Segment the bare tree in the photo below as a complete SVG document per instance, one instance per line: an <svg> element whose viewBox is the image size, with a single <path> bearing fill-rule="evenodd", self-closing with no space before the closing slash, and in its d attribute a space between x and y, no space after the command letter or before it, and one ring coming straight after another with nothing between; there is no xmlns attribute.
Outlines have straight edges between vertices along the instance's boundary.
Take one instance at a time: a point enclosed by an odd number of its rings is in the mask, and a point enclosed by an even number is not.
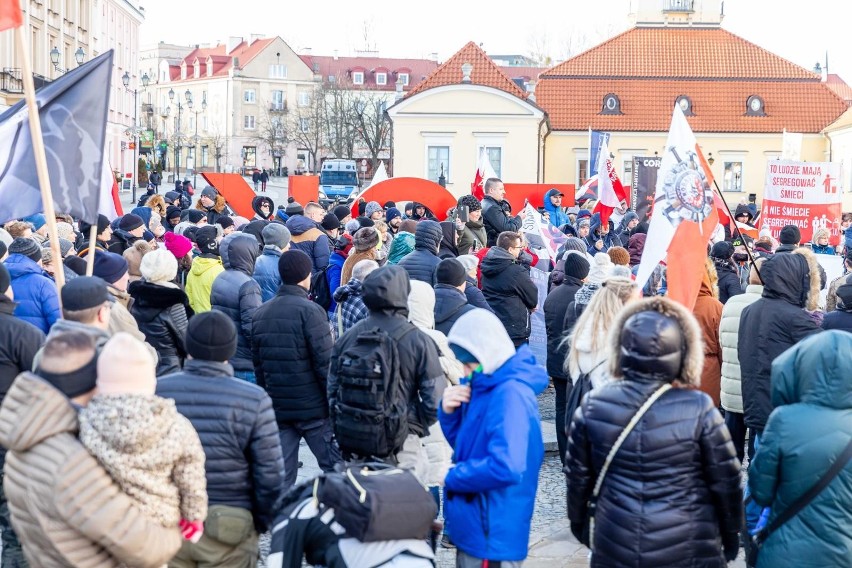
<svg viewBox="0 0 852 568"><path fill-rule="evenodd" d="M528 37L528 54L529 58L536 62L537 65L543 67L549 67L553 65L554 61L551 55L551 42L545 29L536 29L531 31Z"/></svg>
<svg viewBox="0 0 852 568"><path fill-rule="evenodd" d="M339 81L332 83L327 83L317 91L316 96L321 97L325 103L323 125L323 130L326 148L332 156L339 158L348 158L353 156L357 137L357 132L352 111L354 97L352 91L342 88L338 85Z"/></svg>
<svg viewBox="0 0 852 568"><path fill-rule="evenodd" d="M390 123L385 113L387 106L387 95L381 93L361 91L356 94L352 106L352 113L360 143L366 147L370 154L373 170L377 167L380 154L389 148Z"/></svg>
<svg viewBox="0 0 852 568"><path fill-rule="evenodd" d="M322 91L318 88L312 95L306 106L298 105L287 113L286 129L289 134L289 139L301 149L305 149L311 157L311 165L315 170L317 167L317 159L320 152L325 146L324 126L326 119L326 102L321 95Z"/></svg>
<svg viewBox="0 0 852 568"><path fill-rule="evenodd" d="M256 123L256 129L251 138L257 145L261 149L265 149L269 153L270 157L280 156L289 141L288 138L288 131L285 119L286 107L273 104L260 100L260 106L261 112Z"/></svg>
<svg viewBox="0 0 852 568"><path fill-rule="evenodd" d="M208 129L208 134L206 138L207 144L212 148L216 166L216 172L222 172L221 161L224 156L225 156L227 143L226 137L220 130L218 125L215 125Z"/></svg>

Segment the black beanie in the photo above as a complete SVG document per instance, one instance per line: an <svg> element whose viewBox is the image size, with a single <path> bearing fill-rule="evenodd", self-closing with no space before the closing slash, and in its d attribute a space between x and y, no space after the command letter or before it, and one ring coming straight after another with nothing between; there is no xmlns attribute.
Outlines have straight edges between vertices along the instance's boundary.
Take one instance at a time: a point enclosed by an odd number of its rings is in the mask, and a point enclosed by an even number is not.
<svg viewBox="0 0 852 568"><path fill-rule="evenodd" d="M341 225L339 219L332 213L327 213L324 217L321 224L322 228L328 231L339 229Z"/></svg>
<svg viewBox="0 0 852 568"><path fill-rule="evenodd" d="M785 245L798 245L801 240L801 233L798 227L794 225L786 225L781 229L779 237L780 244Z"/></svg>
<svg viewBox="0 0 852 568"><path fill-rule="evenodd" d="M216 224L220 225L223 229L236 226L233 220L230 216L222 215L216 220Z"/></svg>
<svg viewBox="0 0 852 568"><path fill-rule="evenodd" d="M732 244L726 241L720 241L713 245L710 252L710 257L716 259L728 260L734 255L734 248Z"/></svg>
<svg viewBox="0 0 852 568"><path fill-rule="evenodd" d="M301 282L311 274L313 266L311 258L300 250L295 249L283 252L278 261L278 269L283 284L288 285L295 285Z"/></svg>
<svg viewBox="0 0 852 568"><path fill-rule="evenodd" d="M143 220L140 216L130 213L123 216L119 222L119 229L129 232L144 226L145 224Z"/></svg>
<svg viewBox="0 0 852 568"><path fill-rule="evenodd" d="M568 252L563 257L562 262L565 264L563 270L565 275L582 280L588 276L590 269L590 264L583 254L575 252Z"/></svg>
<svg viewBox="0 0 852 568"><path fill-rule="evenodd" d="M219 246L217 240L218 232L214 226L207 225L196 230L195 237L195 242L202 254L208 254L219 255Z"/></svg>
<svg viewBox="0 0 852 568"><path fill-rule="evenodd" d="M96 235L100 235L106 228L110 226L110 221L104 214L99 214L97 224L97 231ZM87 239L89 238L91 227L92 225L84 221L80 220L78 223L78 227L84 238Z"/></svg>
<svg viewBox="0 0 852 568"><path fill-rule="evenodd" d="M235 355L237 346L237 330L230 318L220 311L213 310L194 315L190 320L185 339L186 352L195 359L222 362L227 361Z"/></svg>
<svg viewBox="0 0 852 568"><path fill-rule="evenodd" d="M11 278L8 270L3 263L0 263L0 294L5 294L9 287L11 283Z"/></svg>
<svg viewBox="0 0 852 568"><path fill-rule="evenodd" d="M349 216L351 217L351 212L350 208L344 205L337 205L332 211L335 216L340 220L341 220Z"/></svg>
<svg viewBox="0 0 852 568"><path fill-rule="evenodd" d="M166 220L170 220L174 218L181 218L181 208L173 205L167 206L166 215Z"/></svg>
<svg viewBox="0 0 852 568"><path fill-rule="evenodd" d="M200 222L206 215L201 211L196 209L190 209L187 214L187 218L190 223L196 224Z"/></svg>
<svg viewBox="0 0 852 568"><path fill-rule="evenodd" d="M466 271L461 262L454 258L448 258L443 260L437 265L436 272L436 280L438 284L446 284L457 287L466 282Z"/></svg>

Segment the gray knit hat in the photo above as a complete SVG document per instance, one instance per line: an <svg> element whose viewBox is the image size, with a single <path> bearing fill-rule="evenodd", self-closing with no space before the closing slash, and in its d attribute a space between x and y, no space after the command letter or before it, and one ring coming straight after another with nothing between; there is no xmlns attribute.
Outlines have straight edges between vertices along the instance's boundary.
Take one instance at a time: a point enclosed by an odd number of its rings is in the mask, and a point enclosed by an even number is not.
<svg viewBox="0 0 852 568"><path fill-rule="evenodd" d="M382 207L377 201L372 201L366 204L365 211L365 217L371 217L373 213L383 211Z"/></svg>
<svg viewBox="0 0 852 568"><path fill-rule="evenodd" d="M34 239L27 237L17 237L8 247L9 254L20 254L28 257L35 262L42 260L42 254L40 246Z"/></svg>
<svg viewBox="0 0 852 568"><path fill-rule="evenodd" d="M265 245L273 245L281 249L285 249L290 242L291 238L291 233L287 227L279 223L271 223L262 228L261 235Z"/></svg>
<svg viewBox="0 0 852 568"><path fill-rule="evenodd" d="M583 240L577 237L568 237L564 244L560 247L566 252L572 250L583 253L587 253L587 247Z"/></svg>

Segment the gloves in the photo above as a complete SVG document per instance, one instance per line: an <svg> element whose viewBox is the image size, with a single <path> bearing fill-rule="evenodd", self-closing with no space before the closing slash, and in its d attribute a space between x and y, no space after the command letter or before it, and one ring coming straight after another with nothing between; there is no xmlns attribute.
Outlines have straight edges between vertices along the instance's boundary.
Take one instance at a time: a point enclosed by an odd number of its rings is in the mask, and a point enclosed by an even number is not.
<svg viewBox="0 0 852 568"><path fill-rule="evenodd" d="M197 543L200 539L204 531L203 522L199 520L193 521L188 521L182 518L179 523L179 528L184 539L192 543Z"/></svg>

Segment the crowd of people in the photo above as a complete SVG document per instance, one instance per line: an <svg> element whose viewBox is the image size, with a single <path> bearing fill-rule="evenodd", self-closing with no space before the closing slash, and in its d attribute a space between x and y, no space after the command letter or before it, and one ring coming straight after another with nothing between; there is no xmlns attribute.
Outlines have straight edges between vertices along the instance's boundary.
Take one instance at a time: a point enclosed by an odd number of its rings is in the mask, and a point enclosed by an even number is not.
<svg viewBox="0 0 852 568"><path fill-rule="evenodd" d="M649 224L625 209L602 223L591 202L567 209L555 188L544 194L543 218L566 236L554 261L538 258L522 231L526 211L514 216L499 178L484 182L485 198L464 195L441 222L423 203L364 203L327 210L316 202L276 204L265 194L253 198L253 219L236 216L216 189L208 185L197 196L188 181L161 196L154 185L129 214L88 224L57 214L60 257L53 259L44 215L10 221L0 233L0 490L3 566L255 566L259 535L271 529L297 482L302 440L327 474L347 464L382 461L412 472L443 510L443 546L456 549L457 567L520 566L526 557L544 450L537 396L553 384L558 446L567 479L569 529L591 552L591 566L723 566L768 525L758 565L846 566L852 551L852 467L848 467L792 519L776 530L772 522L840 459L852 435L852 385L843 354L852 341L852 280L829 281L794 225L752 242L737 231L721 232L709 247L699 296L692 311L667 299L664 262L640 289L635 280ZM538 364L528 343L537 306L544 305L547 365ZM533 267L549 271L546 299L529 276ZM817 305L824 287L835 310ZM755 216L747 207L734 215L749 224ZM57 292L53 276L61 269L67 283ZM741 462L749 462L744 494Z"/></svg>

